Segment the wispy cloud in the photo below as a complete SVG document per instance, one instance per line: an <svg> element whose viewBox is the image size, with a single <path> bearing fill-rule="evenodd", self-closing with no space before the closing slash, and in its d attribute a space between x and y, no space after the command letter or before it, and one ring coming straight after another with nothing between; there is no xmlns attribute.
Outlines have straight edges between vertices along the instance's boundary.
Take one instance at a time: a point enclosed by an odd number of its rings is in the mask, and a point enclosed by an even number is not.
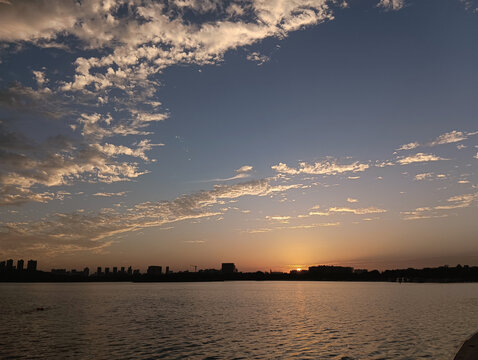
<svg viewBox="0 0 478 360"><path fill-rule="evenodd" d="M401 145L397 150L397 151L404 150L409 150L414 149L420 146L421 145L417 142L412 142L410 143Z"/></svg>
<svg viewBox="0 0 478 360"><path fill-rule="evenodd" d="M120 192L112 193L98 192L91 195L98 197L109 197L122 196L126 195L127 192Z"/></svg>
<svg viewBox="0 0 478 360"><path fill-rule="evenodd" d="M103 209L98 212L76 212L64 214L60 213L37 221L23 222L11 222L0 224L0 244L3 249L29 249L33 251L52 253L71 252L85 250L95 250L108 246L112 243L108 238L114 235L151 227L156 227L180 221L210 217L224 214L227 209L222 206L224 202L231 201L246 196L254 196L263 197L290 189L291 187L274 184L268 178L231 185L216 185L212 190L202 191L179 197L171 201L147 202L138 204L121 212L116 209Z"/></svg>
<svg viewBox="0 0 478 360"><path fill-rule="evenodd" d="M402 145L396 151L411 150L422 146L425 147L431 147L439 145L454 143L460 142L466 140L471 136L477 135L477 132L466 132L454 130L447 133L442 134L433 140L427 143L421 144L418 142L413 142ZM466 147L465 145L457 145L458 149L462 149Z"/></svg>
<svg viewBox="0 0 478 360"><path fill-rule="evenodd" d="M436 161L447 160L449 160L444 158L437 156L433 154L419 153L416 154L400 158L396 161L401 165L406 165L414 163L431 162Z"/></svg>
<svg viewBox="0 0 478 360"><path fill-rule="evenodd" d="M280 163L271 167L271 168L277 172L292 175L304 174L313 175L333 175L350 172L362 172L369 168L369 165L364 163L359 163L358 161L348 164L340 164L334 159L328 159L311 164L304 162L300 162L298 168L293 168L283 163Z"/></svg>
<svg viewBox="0 0 478 360"><path fill-rule="evenodd" d="M427 145L429 146L433 146L459 142L467 139L468 135L467 134L460 131L453 130L453 131L441 135Z"/></svg>
<svg viewBox="0 0 478 360"><path fill-rule="evenodd" d="M447 199L446 204L442 205L431 206L425 207L421 207L410 211L406 211L401 213L404 217L404 220L412 220L427 219L445 217L449 216L442 211L466 208L471 206L478 198L478 193L470 193L466 194L454 196Z"/></svg>
<svg viewBox="0 0 478 360"><path fill-rule="evenodd" d="M387 212L387 210L374 207L362 208L358 208L338 207L333 207L328 209L329 213L350 213L358 215L368 214L383 213Z"/></svg>
<svg viewBox="0 0 478 360"><path fill-rule="evenodd" d="M233 176L228 178L217 178L199 181L200 182L220 182L229 181L247 178L251 176L250 172L251 173L253 169L253 167L249 165L245 165L234 171L237 174Z"/></svg>

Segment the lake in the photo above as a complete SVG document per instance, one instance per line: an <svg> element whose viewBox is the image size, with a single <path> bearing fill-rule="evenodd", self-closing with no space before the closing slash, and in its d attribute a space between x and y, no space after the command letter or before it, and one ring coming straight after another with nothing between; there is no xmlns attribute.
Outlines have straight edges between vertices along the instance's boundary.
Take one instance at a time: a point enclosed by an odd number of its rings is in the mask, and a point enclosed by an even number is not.
<svg viewBox="0 0 478 360"><path fill-rule="evenodd" d="M187 283L0 283L0 359L7 359L234 359L405 359L451 360L463 341L478 330L478 284L423 284L324 282L241 282Z"/></svg>

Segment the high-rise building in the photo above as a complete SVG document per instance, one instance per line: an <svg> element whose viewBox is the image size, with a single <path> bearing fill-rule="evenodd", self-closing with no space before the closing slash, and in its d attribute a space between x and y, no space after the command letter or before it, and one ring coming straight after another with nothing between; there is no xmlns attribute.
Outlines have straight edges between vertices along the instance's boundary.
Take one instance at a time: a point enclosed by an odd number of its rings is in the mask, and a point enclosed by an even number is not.
<svg viewBox="0 0 478 360"><path fill-rule="evenodd" d="M89 275L89 268L87 267L85 267L83 271L84 276L88 277Z"/></svg>
<svg viewBox="0 0 478 360"><path fill-rule="evenodd" d="M36 271L37 269L37 261L35 260L28 260L27 265L27 271Z"/></svg>
<svg viewBox="0 0 478 360"><path fill-rule="evenodd" d="M17 271L21 271L19 272L23 271L24 267L24 260L22 259L18 260L17 261Z"/></svg>
<svg viewBox="0 0 478 360"><path fill-rule="evenodd" d="M123 265L120 270L120 271L123 275L125 272L125 268Z"/></svg>
<svg viewBox="0 0 478 360"><path fill-rule="evenodd" d="M133 267L129 266L127 271L128 275L132 275L133 271L132 272L132 268Z"/></svg>
<svg viewBox="0 0 478 360"><path fill-rule="evenodd" d="M109 275L110 272L110 268L109 267L105 267L105 275Z"/></svg>
<svg viewBox="0 0 478 360"><path fill-rule="evenodd" d="M100 267L97 267L97 276L101 276L102 274L102 267L98 266Z"/></svg>
<svg viewBox="0 0 478 360"><path fill-rule="evenodd" d="M1 261L0 264L0 272L3 271L5 271L6 264L5 261Z"/></svg>
<svg viewBox="0 0 478 360"><path fill-rule="evenodd" d="M6 262L6 270L8 271L12 271L13 269L13 259L8 259Z"/></svg>
<svg viewBox="0 0 478 360"><path fill-rule="evenodd" d="M116 275L117 273L117 267L113 267L113 274Z"/></svg>
<svg viewBox="0 0 478 360"><path fill-rule="evenodd" d="M169 274L169 266L166 266L165 273L165 274Z"/></svg>
<svg viewBox="0 0 478 360"><path fill-rule="evenodd" d="M224 274L231 274L235 272L237 272L237 270L234 263L222 263L221 270Z"/></svg>
<svg viewBox="0 0 478 360"><path fill-rule="evenodd" d="M148 275L157 276L162 274L162 266L149 266L147 270L147 273Z"/></svg>

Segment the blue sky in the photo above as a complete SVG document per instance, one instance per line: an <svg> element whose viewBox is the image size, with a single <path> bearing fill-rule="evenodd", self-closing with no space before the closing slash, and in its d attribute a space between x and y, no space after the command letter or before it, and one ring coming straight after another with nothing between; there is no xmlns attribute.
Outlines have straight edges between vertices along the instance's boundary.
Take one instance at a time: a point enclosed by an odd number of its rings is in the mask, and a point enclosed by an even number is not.
<svg viewBox="0 0 478 360"><path fill-rule="evenodd" d="M478 52L474 34L478 33L477 4L473 1L328 1L324 0L262 1L175 0L167 3L150 1L0 1L0 138L0 256L5 257L34 257L44 266L131 265L142 267L156 263L183 270L193 263L203 267L217 267L221 261L234 261L241 270L288 269L322 263L383 268L465 263L478 265L478 229L476 224L478 140L477 104Z"/></svg>

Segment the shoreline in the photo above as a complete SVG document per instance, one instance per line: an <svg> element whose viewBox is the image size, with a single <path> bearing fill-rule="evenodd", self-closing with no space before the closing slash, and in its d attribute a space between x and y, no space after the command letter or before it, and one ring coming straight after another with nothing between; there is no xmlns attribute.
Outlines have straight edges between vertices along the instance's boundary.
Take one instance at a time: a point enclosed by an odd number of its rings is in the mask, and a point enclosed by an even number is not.
<svg viewBox="0 0 478 360"><path fill-rule="evenodd" d="M454 358L454 360L474 360L478 359L478 332L477 332L473 335L472 335L469 339L465 341L457 353Z"/></svg>

